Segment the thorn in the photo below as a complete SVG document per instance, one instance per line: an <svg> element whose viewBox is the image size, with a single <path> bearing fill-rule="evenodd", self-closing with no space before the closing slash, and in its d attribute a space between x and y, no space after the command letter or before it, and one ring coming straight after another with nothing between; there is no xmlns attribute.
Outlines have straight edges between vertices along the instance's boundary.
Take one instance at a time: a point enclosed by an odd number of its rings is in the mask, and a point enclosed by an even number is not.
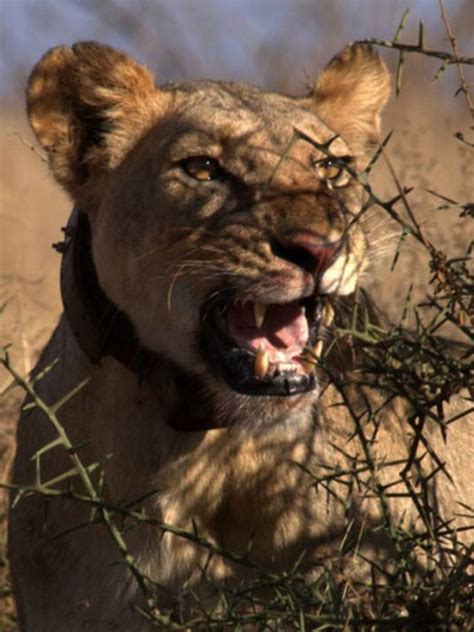
<svg viewBox="0 0 474 632"><path fill-rule="evenodd" d="M65 241L61 242L56 242L52 244L52 248L58 252L58 253L63 254L67 249L68 243Z"/></svg>

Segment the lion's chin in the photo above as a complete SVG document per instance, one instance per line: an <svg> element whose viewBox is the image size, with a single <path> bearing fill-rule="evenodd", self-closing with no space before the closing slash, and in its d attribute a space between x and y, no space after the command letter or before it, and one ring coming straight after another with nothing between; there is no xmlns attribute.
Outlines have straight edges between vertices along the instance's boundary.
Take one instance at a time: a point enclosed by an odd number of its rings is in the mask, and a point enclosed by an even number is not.
<svg viewBox="0 0 474 632"><path fill-rule="evenodd" d="M235 301L206 302L201 313L202 328L199 343L200 351L213 373L222 378L233 391L244 395L286 398L314 390L316 385L315 373L316 353L320 345L319 335L323 309L321 302L313 297L307 297L298 301L276 304L266 304L254 302L239 303Z"/></svg>

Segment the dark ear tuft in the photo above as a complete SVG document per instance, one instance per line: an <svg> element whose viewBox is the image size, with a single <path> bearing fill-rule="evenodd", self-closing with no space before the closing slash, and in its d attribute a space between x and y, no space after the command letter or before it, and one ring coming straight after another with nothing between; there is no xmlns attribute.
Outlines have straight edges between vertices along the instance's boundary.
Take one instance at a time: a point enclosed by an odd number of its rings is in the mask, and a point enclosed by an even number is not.
<svg viewBox="0 0 474 632"><path fill-rule="evenodd" d="M346 47L332 59L316 81L311 97L313 105L328 125L342 136L356 152L365 153L369 147L378 142L380 133L380 115L390 95L390 75L384 63L376 51L368 44L356 43Z"/></svg>
<svg viewBox="0 0 474 632"><path fill-rule="evenodd" d="M144 130L152 117L153 97L156 92L152 74L125 54L110 47L93 42L82 42L70 47L57 47L47 52L34 68L30 76L27 88L27 109L30 122L39 142L49 155L51 168L57 180L75 197L93 175L113 168L137 138L139 131Z"/></svg>

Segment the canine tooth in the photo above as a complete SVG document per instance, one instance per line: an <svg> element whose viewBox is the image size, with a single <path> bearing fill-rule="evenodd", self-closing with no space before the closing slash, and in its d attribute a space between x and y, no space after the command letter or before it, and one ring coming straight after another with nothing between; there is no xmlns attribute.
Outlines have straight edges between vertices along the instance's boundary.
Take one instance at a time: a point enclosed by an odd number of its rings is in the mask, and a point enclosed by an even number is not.
<svg viewBox="0 0 474 632"><path fill-rule="evenodd" d="M305 373L309 374L313 372L316 364L315 363L314 359L310 356L305 355L307 356L303 356L300 360L301 365Z"/></svg>
<svg viewBox="0 0 474 632"><path fill-rule="evenodd" d="M268 355L263 346L260 346L256 353L254 367L254 372L255 376L261 379L264 378L267 373L269 368L269 364L270 364Z"/></svg>
<svg viewBox="0 0 474 632"><path fill-rule="evenodd" d="M326 302L323 308L322 321L324 326L329 327L331 324L333 320L335 315L334 310L332 306L329 302Z"/></svg>
<svg viewBox="0 0 474 632"><path fill-rule="evenodd" d="M312 349L312 353L315 358L319 359L321 355L323 348L323 342L322 340L318 340Z"/></svg>
<svg viewBox="0 0 474 632"><path fill-rule="evenodd" d="M319 339L312 348L308 351L301 357L300 362L305 372L309 374L314 371L317 361L320 357L324 346L323 340Z"/></svg>
<svg viewBox="0 0 474 632"><path fill-rule="evenodd" d="M267 308L268 307L264 304L255 301L254 306L254 315L255 321L257 328L261 328L263 324Z"/></svg>

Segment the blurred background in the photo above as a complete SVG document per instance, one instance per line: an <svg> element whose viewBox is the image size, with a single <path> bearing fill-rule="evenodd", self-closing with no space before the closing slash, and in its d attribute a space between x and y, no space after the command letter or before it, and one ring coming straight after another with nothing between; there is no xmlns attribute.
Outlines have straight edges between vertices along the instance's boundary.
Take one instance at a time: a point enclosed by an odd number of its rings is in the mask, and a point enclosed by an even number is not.
<svg viewBox="0 0 474 632"><path fill-rule="evenodd" d="M157 82L203 78L253 82L267 89L299 95L307 91L317 73L345 43L368 37L392 39L404 11L411 10L400 41L416 42L419 20L424 19L427 45L436 49L451 51L437 0L0 0L0 307L0 346L12 342L11 358L19 371L28 373L51 332L60 311L58 284L59 257L50 246L61 238L60 227L65 224L71 204L49 175L47 166L29 131L24 112L24 87L31 67L49 47L91 38L124 49L156 72ZM406 56L401 94L388 105L383 132L395 131L387 149L402 184L415 187L410 197L418 218L435 244L452 256L462 255L473 230L456 212L435 210L439 202L426 191L427 187L462 203L473 199L474 167L471 149L453 136L460 131L473 141L472 124L464 95L454 96L460 83L454 66L449 67L438 82L432 83L440 62L417 55ZM376 263L377 280L373 284L393 318L399 317L409 285L413 284L415 300L423 298L429 277L422 251L407 239L398 265L391 271L392 256L382 240L379 249L387 255ZM473 55L474 7L472 0L444 0L461 55ZM14 422L20 394L0 400L0 481L6 478L13 448ZM395 194L393 180L381 164L374 177L375 188L383 197ZM7 589L0 593L0 630L14 624L1 613L11 610ZM398 59L396 52L379 49L390 68L395 71ZM387 235L395 232L385 214L378 219ZM2 507L0 503L0 581L2 572ZM8 384L9 377L0 370L0 393ZM474 81L472 67L465 69L467 81Z"/></svg>

